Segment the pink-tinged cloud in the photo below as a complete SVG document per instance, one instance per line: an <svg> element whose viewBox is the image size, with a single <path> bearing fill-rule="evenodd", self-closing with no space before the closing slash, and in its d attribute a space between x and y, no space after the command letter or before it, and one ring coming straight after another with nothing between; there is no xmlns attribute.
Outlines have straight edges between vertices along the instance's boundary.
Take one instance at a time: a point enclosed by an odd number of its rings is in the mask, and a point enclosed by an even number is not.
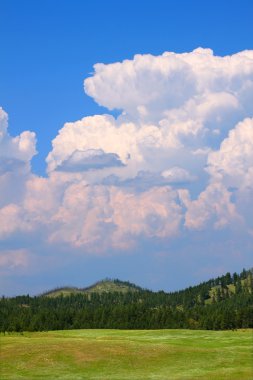
<svg viewBox="0 0 253 380"><path fill-rule="evenodd" d="M242 221L236 210L236 206L231 200L231 194L221 183L212 183L199 195L198 199L192 201L189 199L189 195L187 191L182 191L181 198L187 209L185 216L185 226L190 229L195 229L199 230L204 229L208 226L216 228L220 228Z"/></svg>
<svg viewBox="0 0 253 380"><path fill-rule="evenodd" d="M115 187L93 186L88 186L84 183L78 183L70 186L65 193L62 205L52 219L55 224L55 228L50 237L50 241L64 241L78 247L85 246L96 251L106 248L126 248L133 245L136 238L141 237L145 237L150 238L154 237L163 238L178 235L181 218L181 208L177 203L177 194L170 188L155 188L143 193L138 194Z"/></svg>
<svg viewBox="0 0 253 380"><path fill-rule="evenodd" d="M29 258L30 252L26 249L17 249L15 250L6 250L0 251L0 271L2 271L2 269L7 270L5 269L10 270L18 268L24 268L28 266L29 262Z"/></svg>
<svg viewBox="0 0 253 380"><path fill-rule="evenodd" d="M18 232L28 232L33 228L32 223L31 221L27 219L25 214L24 213L22 208L17 205L13 204L9 204L0 209L0 239L4 239L12 235L13 233Z"/></svg>

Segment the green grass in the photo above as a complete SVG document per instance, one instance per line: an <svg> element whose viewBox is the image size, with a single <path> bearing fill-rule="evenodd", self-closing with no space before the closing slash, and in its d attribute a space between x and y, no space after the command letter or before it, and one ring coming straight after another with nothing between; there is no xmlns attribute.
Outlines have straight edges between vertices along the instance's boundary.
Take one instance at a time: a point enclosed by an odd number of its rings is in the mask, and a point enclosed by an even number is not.
<svg viewBox="0 0 253 380"><path fill-rule="evenodd" d="M177 380L189 379L222 380L253 380L252 357L252 330L226 331L157 330L146 331L100 330L70 330L68 331L60 331L1 335L1 369L0 376L1 380L14 379L51 379L73 380L77 379L116 380Z"/></svg>

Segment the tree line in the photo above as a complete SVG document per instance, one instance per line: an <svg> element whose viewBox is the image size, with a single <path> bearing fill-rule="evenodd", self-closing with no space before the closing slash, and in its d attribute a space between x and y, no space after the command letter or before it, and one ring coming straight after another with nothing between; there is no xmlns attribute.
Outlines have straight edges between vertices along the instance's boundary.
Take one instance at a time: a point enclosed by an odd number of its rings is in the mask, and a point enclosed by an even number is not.
<svg viewBox="0 0 253 380"><path fill-rule="evenodd" d="M121 292L79 293L51 298L45 295L32 297L28 295L14 297L10 298L2 297L0 301L0 332L40 331L91 328L138 329L160 329L167 328L206 329L211 330L247 328L253 328L253 279L252 270L244 270L239 274L228 274L180 291L168 293L162 291L156 292L139 289L135 291Z"/></svg>

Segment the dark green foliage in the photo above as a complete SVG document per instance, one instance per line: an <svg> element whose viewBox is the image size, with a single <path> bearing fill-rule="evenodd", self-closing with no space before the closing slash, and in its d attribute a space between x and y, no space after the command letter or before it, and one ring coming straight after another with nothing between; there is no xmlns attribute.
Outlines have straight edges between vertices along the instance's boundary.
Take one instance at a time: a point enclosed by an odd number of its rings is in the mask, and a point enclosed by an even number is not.
<svg viewBox="0 0 253 380"><path fill-rule="evenodd" d="M180 291L171 293L159 292L154 292L136 287L132 284L122 283L118 280L113 280L117 285L124 284L136 289L122 292L117 291L105 292L78 292L65 296L61 295L51 298L45 295L36 297L22 296L11 298L2 297L0 301L0 328L2 332L9 331L39 331L86 328L146 329L176 328L209 329L217 330L222 329L253 328L253 305L252 270L244 270L240 275L227 273L226 275Z"/></svg>

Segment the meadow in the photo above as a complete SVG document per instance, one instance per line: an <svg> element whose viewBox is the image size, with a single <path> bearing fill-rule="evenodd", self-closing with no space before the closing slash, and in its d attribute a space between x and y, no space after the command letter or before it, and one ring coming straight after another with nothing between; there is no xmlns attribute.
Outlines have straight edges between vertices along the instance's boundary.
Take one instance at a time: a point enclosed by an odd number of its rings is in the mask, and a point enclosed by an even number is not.
<svg viewBox="0 0 253 380"><path fill-rule="evenodd" d="M183 330L70 330L61 331L12 333L0 336L1 380L35 379L88 380L146 380L150 379L161 380L191 379L222 380L252 380L253 376L252 359L252 329L233 331L205 331Z"/></svg>

